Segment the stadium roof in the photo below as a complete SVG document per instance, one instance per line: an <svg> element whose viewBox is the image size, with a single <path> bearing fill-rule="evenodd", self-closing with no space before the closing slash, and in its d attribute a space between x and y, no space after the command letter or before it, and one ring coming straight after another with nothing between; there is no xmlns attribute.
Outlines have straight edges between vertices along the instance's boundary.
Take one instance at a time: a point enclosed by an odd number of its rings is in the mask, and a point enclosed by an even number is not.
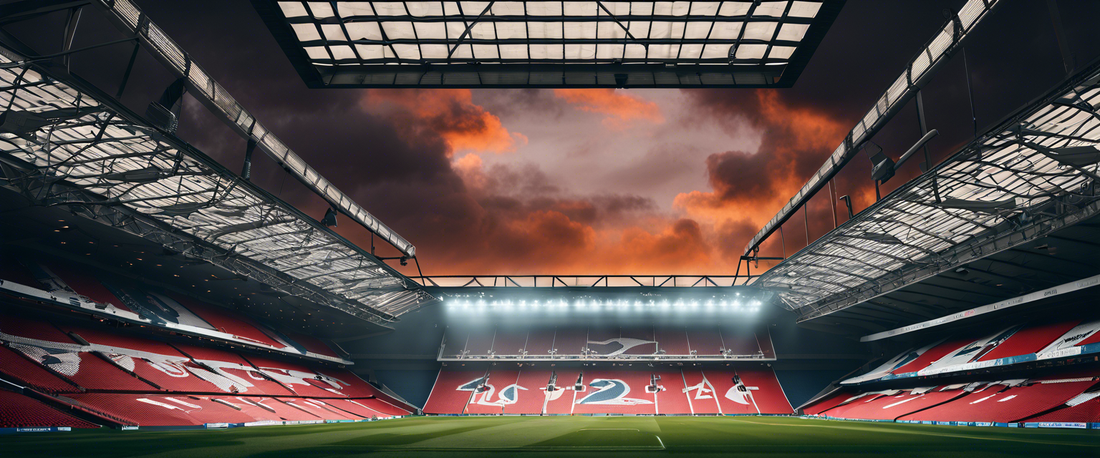
<svg viewBox="0 0 1100 458"><path fill-rule="evenodd" d="M890 119L914 97L980 22L994 8L1002 3L998 0L968 0L955 16L939 31L906 67L901 74L880 97L817 171L789 201L750 241L744 251L744 256L750 256L758 247L799 209L803 206L835 176Z"/></svg>
<svg viewBox="0 0 1100 458"><path fill-rule="evenodd" d="M795 82L846 0L787 1L501 1L379 2L357 1L320 2L253 0L254 5L309 87L789 87Z"/></svg>
<svg viewBox="0 0 1100 458"><path fill-rule="evenodd" d="M1095 63L1043 97L1030 104L931 170L901 187L818 240L760 276L753 285L778 292L786 306L805 320L832 314L980 259L985 259L1032 242L1100 213L1100 200L1096 187L1100 162L1100 63ZM1084 278L1091 270L1078 268L1063 273L1061 281L1071 281L1076 270ZM959 294L971 294L965 288Z"/></svg>
<svg viewBox="0 0 1100 458"><path fill-rule="evenodd" d="M49 60L37 59L32 51L0 48L0 102L7 108L0 116L0 157L6 184L41 205L67 206L85 216L158 242L170 250L213 263L279 289L375 322L390 320L417 306L426 297L423 291L406 289L417 286L379 260L286 203L230 171L159 126L155 126L91 84ZM259 125L209 78L201 80L215 100L253 127ZM163 47L171 43L154 25L143 19L140 31ZM188 64L193 81L199 67ZM125 2L113 2L116 8Z"/></svg>

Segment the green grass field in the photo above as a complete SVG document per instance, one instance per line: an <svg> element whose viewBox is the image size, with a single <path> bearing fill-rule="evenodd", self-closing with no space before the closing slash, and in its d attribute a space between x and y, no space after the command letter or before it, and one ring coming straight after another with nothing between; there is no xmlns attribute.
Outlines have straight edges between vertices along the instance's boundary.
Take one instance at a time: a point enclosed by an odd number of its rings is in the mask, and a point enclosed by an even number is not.
<svg viewBox="0 0 1100 458"><path fill-rule="evenodd" d="M0 436L0 456L205 457L369 456L373 457L464 456L537 457L589 456L620 457L679 455L701 456L792 456L812 453L838 457L871 455L984 457L991 456L1100 456L1100 431L989 428L846 422L778 417L496 417L432 418L419 417L367 423L255 427L217 431L133 432L110 430Z"/></svg>

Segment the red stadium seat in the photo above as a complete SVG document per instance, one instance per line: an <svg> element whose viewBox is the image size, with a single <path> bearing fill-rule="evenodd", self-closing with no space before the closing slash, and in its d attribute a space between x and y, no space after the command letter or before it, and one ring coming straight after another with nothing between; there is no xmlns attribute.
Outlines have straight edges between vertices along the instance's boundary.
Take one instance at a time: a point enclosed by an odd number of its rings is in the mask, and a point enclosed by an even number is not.
<svg viewBox="0 0 1100 458"><path fill-rule="evenodd" d="M434 414L460 414L464 412L467 404L471 398L474 388L463 388L485 377L486 371L482 370L454 370L444 366L439 372L428 399L423 409L425 413Z"/></svg>
<svg viewBox="0 0 1100 458"><path fill-rule="evenodd" d="M281 348L286 347L263 332L252 320L227 309L202 303L179 295L172 295L171 298L191 311L210 324L217 330L233 335L243 340L258 344Z"/></svg>
<svg viewBox="0 0 1100 458"><path fill-rule="evenodd" d="M714 395L720 406L722 413L727 415L736 414L774 413L761 410L757 407L771 394L766 392L772 387L759 387L744 380L740 387L734 383L734 379L739 373L732 370L703 370L709 383L714 386Z"/></svg>
<svg viewBox="0 0 1100 458"><path fill-rule="evenodd" d="M40 401L18 393L7 391L0 391L0 428L31 427L61 427L84 428L98 428L99 425L80 419L54 408Z"/></svg>
<svg viewBox="0 0 1100 458"><path fill-rule="evenodd" d="M238 389L235 394L250 395L283 396L295 394L278 383L267 379L264 374L238 355L223 350L179 344L173 346L193 359L210 367L217 371L214 375L219 382L230 383ZM202 375L209 372L204 368L189 364L188 368L194 375ZM221 391L233 392L226 387Z"/></svg>
<svg viewBox="0 0 1100 458"><path fill-rule="evenodd" d="M651 382L651 372L647 370L583 370L585 391L577 393L573 414L601 414L605 413L618 414L656 414L656 394L645 389Z"/></svg>
<svg viewBox="0 0 1100 458"><path fill-rule="evenodd" d="M713 382L706 377L703 371L696 369L690 369L686 368L681 371L684 379L686 393L691 410L694 415L711 415L723 413L717 398L720 395Z"/></svg>
<svg viewBox="0 0 1100 458"><path fill-rule="evenodd" d="M519 397L529 395L527 388L518 386L519 370L507 370L493 369L488 374L486 378L482 383L485 389L482 391L474 392L463 413L472 414L502 414L506 405L516 402Z"/></svg>
<svg viewBox="0 0 1100 458"><path fill-rule="evenodd" d="M575 391L574 386L581 371L574 369L558 369L553 372L556 374L556 390L550 393L547 398L545 413L549 415L568 415L573 413L574 403L585 393ZM587 377L584 382L587 383Z"/></svg>
<svg viewBox="0 0 1100 458"><path fill-rule="evenodd" d="M76 385L67 381L41 365L30 360L23 354L0 345L0 374L11 381L49 393L64 393L81 391Z"/></svg>
<svg viewBox="0 0 1100 458"><path fill-rule="evenodd" d="M941 358L965 345L971 343L974 339L968 338L951 340L941 343L931 348L912 361L894 370L893 374L901 374L905 373L916 372L927 367Z"/></svg>
<svg viewBox="0 0 1100 458"><path fill-rule="evenodd" d="M806 406L802 409L804 414L809 415L819 415L828 410L836 406L850 398L852 394L842 390L838 390Z"/></svg>
<svg viewBox="0 0 1100 458"><path fill-rule="evenodd" d="M1095 384L1091 379L1087 381L1045 382L1005 389L1004 385L995 385L984 388L935 407L899 418L903 420L989 422L1015 422L1058 407Z"/></svg>
<svg viewBox="0 0 1100 458"><path fill-rule="evenodd" d="M303 347L308 351L314 353L321 355L333 357L339 357L336 352L330 348L321 340L308 335L288 332L287 337ZM262 326L257 324L255 326L257 327Z"/></svg>
<svg viewBox="0 0 1100 458"><path fill-rule="evenodd" d="M553 372L547 370L521 369L519 373L517 384L526 389L517 391L517 398L515 404L506 404L504 407L504 413L509 414L518 414L537 415L542 413L543 409L543 405L546 399L546 388Z"/></svg>
<svg viewBox="0 0 1100 458"><path fill-rule="evenodd" d="M58 262L49 264L45 266L56 275L78 294L86 297L97 303L107 304L126 311L132 311L117 297L96 278L94 274L83 268Z"/></svg>
<svg viewBox="0 0 1100 458"><path fill-rule="evenodd" d="M762 414L793 414L793 409L774 372L770 369L761 369L745 370L739 369L735 372L741 379L744 385L749 388L756 405ZM754 386L757 390L751 390Z"/></svg>
<svg viewBox="0 0 1100 458"><path fill-rule="evenodd" d="M665 370L655 370L650 373L659 377L657 385L660 389L657 394L657 399L655 409L656 413L660 415L692 415L691 406L688 401L688 394L684 392L685 384L680 370Z"/></svg>
<svg viewBox="0 0 1100 458"><path fill-rule="evenodd" d="M981 357L977 361L991 361L1001 358L1031 354L1042 349L1063 334L1079 324L1079 320L1040 324L1025 327L1017 332L993 349Z"/></svg>
<svg viewBox="0 0 1100 458"><path fill-rule="evenodd" d="M244 357L248 362L293 391L299 396L310 397L341 397L345 396L342 392L338 391L329 383L317 379L318 374L308 367L297 363L285 361L279 361L255 355L249 355Z"/></svg>

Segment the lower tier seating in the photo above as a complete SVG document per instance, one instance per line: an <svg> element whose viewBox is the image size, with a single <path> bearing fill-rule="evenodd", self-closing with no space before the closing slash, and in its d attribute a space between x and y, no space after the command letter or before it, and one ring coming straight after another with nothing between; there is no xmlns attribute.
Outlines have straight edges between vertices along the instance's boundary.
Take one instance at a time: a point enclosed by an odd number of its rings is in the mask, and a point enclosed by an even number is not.
<svg viewBox="0 0 1100 458"><path fill-rule="evenodd" d="M657 369L643 366L638 368L592 369L511 369L471 370L442 368L423 411L428 414L492 414L561 415L610 414L643 415L789 414L794 413L771 369L729 370L709 370L665 368Z"/></svg>
<svg viewBox="0 0 1100 458"><path fill-rule="evenodd" d="M908 389L861 392L840 391L825 397L804 408L804 414L849 419L954 422L992 422L1003 423L1026 422L1100 422L1100 374L1070 374L1061 376L1037 378L1030 380L1011 380Z"/></svg>
<svg viewBox="0 0 1100 458"><path fill-rule="evenodd" d="M57 403L99 418L102 425L173 426L192 426L210 423L242 423L280 421L358 420L410 415L402 403L344 369L314 366L312 362L291 362L250 355L246 357L228 349L159 342L133 333L125 334L109 327L90 324L71 324L61 318L57 324L41 318L19 316L0 310L0 378L6 386L23 387L43 395L57 396ZM0 427L99 426L69 415L32 398L8 391L0 391Z"/></svg>
<svg viewBox="0 0 1100 458"><path fill-rule="evenodd" d="M7 391L0 391L0 428L25 427L61 427L84 428L96 428L98 425L75 417L51 407L40 401L18 393Z"/></svg>

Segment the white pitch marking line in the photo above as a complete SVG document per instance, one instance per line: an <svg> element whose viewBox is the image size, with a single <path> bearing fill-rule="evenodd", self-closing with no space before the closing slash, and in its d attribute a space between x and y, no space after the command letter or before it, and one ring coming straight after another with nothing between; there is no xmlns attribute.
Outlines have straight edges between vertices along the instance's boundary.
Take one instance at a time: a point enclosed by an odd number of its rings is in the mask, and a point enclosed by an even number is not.
<svg viewBox="0 0 1100 458"><path fill-rule="evenodd" d="M660 445L662 448L662 449L666 449L666 448L663 443L663 442L659 436L655 435L655 436L658 440Z"/></svg>

